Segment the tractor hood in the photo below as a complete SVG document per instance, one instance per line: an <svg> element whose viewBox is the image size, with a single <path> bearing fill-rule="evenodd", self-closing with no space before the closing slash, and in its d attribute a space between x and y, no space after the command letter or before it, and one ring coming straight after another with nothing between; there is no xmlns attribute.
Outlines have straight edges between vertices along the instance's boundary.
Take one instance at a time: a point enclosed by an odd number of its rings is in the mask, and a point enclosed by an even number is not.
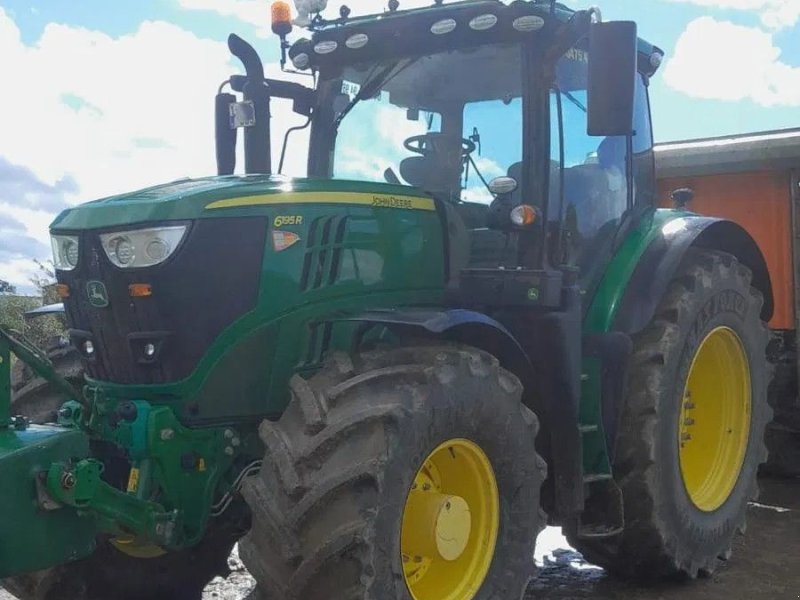
<svg viewBox="0 0 800 600"><path fill-rule="evenodd" d="M186 179L94 201L63 211L50 226L52 230L58 232L117 227L146 223L210 218L224 216L244 216L264 213L279 206L302 204L339 204L366 205L375 207L434 211L433 200L417 189L406 186L340 180L292 178L282 176L250 175Z"/></svg>
<svg viewBox="0 0 800 600"><path fill-rule="evenodd" d="M269 369L241 369L254 356L269 357L278 345L291 355L291 365L317 360L304 355L298 331L309 332L302 311L347 309L359 295L369 295L371 304L383 293L389 306L438 301L445 280L442 223L432 198L411 187L374 183L252 175L185 180L89 203L63 212L52 226L53 232L77 247L74 267L57 270L58 283L66 290L64 305L73 345L81 351L90 378L107 384L180 386L188 377L193 390L208 389L208 397L194 398L201 409L184 417L199 420L228 417L229 404L220 397L250 398L248 408L238 407L239 414L263 414L262 398L271 397L267 390ZM158 262L146 249L145 230L171 250ZM211 388L203 383L217 367L220 374L234 368L237 377L219 375ZM120 261L119 246L124 242L128 247L126 260ZM181 229L178 239L165 237L168 229ZM191 394L170 388L170 393L186 398ZM288 331L289 339L278 342L279 331Z"/></svg>

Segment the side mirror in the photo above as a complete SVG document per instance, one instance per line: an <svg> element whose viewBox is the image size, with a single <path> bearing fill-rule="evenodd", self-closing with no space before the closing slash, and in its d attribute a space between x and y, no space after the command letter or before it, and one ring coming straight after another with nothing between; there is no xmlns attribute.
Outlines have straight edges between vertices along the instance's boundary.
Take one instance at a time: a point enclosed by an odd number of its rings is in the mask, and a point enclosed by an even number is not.
<svg viewBox="0 0 800 600"><path fill-rule="evenodd" d="M637 30L635 22L623 21L602 23L593 23L590 28L589 41L588 108L588 134L594 136L618 136L631 135L633 128L635 84L637 61Z"/></svg>

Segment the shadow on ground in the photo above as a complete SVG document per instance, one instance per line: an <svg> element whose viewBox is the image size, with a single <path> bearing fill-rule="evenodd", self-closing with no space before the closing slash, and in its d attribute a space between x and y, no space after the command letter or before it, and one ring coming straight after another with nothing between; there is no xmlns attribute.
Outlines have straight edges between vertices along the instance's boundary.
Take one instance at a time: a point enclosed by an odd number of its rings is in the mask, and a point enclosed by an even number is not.
<svg viewBox="0 0 800 600"><path fill-rule="evenodd" d="M621 582L606 575L604 571L585 562L580 554L570 548L558 529L547 528L537 542L536 560L540 567L538 576L530 585L524 600L575 600L589 598L600 600L779 600L800 598L800 480L791 481L770 479L761 479L761 503L750 505L747 534L738 538L732 559L711 577L691 582L645 587ZM226 579L218 578L207 587L202 600L255 600L254 582L235 553L230 557L231 575ZM10 595L0 590L0 600L14 600Z"/></svg>
<svg viewBox="0 0 800 600"><path fill-rule="evenodd" d="M565 600L589 598L605 600L776 600L800 598L800 480L791 481L762 478L760 503L749 506L747 534L737 539L733 556L729 562L711 577L690 582L644 587L618 581L608 576L601 570L586 563L579 554L568 547L556 530L545 530L539 544L542 548L537 549L537 561L541 566L538 577L529 588L526 600L560 599Z"/></svg>

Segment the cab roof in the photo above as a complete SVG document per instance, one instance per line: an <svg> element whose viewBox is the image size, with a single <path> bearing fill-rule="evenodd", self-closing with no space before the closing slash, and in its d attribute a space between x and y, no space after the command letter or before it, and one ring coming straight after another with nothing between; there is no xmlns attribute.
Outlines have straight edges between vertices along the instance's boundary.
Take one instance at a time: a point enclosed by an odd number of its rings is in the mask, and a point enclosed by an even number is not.
<svg viewBox="0 0 800 600"><path fill-rule="evenodd" d="M296 43L294 53L302 51L307 53L310 65L319 66L338 63L351 64L363 57L364 61L400 55L439 51L452 48L527 39L531 36L538 36L546 41L560 25L569 21L577 12L559 3L554 4L547 0L516 0L507 4L498 0L464 0L432 5L428 7L394 11L328 21L316 20L311 24L312 39ZM656 71L664 52L640 37L638 46L639 54L639 70L649 76ZM659 59L651 59L655 53Z"/></svg>

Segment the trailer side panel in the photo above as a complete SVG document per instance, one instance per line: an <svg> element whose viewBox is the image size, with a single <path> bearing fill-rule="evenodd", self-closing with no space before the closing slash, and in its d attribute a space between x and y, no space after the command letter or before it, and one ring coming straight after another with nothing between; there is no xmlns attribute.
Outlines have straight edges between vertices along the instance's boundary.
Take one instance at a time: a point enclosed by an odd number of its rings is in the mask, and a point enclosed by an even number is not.
<svg viewBox="0 0 800 600"><path fill-rule="evenodd" d="M790 197L791 175L785 171L763 171L759 172L722 174L700 176L680 176L659 179L659 198L662 206L671 206L670 191L687 186L695 191L694 199L687 208L700 214L727 218L739 224L753 236L763 253L767 263L773 288L775 307L773 316L769 324L772 329L795 330L793 255L791 230L792 216Z"/></svg>

